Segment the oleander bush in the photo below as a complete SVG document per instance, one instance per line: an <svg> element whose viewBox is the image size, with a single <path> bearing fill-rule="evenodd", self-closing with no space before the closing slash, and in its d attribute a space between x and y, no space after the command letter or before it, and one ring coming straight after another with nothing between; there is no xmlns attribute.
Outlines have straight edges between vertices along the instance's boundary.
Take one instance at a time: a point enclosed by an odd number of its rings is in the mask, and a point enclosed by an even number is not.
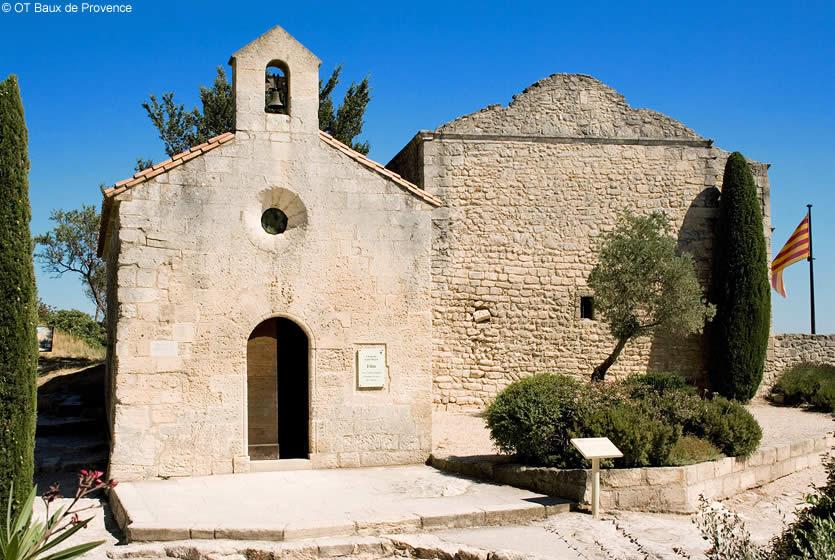
<svg viewBox="0 0 835 560"><path fill-rule="evenodd" d="M773 402L795 406L808 406L816 410L831 412L835 410L835 366L827 364L810 363L806 362L790 367L781 375L771 390L769 397Z"/></svg>
<svg viewBox="0 0 835 560"><path fill-rule="evenodd" d="M563 375L541 374L513 383L500 393L486 411L486 421L493 440L501 451L515 455L522 463L563 468L581 468L588 465L569 442L574 437L609 437L625 456L613 462L620 467L667 466L717 459L722 455L746 456L757 448L762 434L756 419L740 404L720 397L709 400L702 399L683 379L673 374L647 374L619 383L591 384Z"/></svg>

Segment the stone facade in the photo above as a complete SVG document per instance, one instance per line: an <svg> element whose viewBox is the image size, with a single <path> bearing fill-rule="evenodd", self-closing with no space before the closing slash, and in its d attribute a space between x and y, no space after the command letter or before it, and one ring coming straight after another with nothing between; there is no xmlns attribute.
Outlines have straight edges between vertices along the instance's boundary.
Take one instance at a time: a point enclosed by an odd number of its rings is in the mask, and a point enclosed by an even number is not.
<svg viewBox="0 0 835 560"><path fill-rule="evenodd" d="M585 282L595 262L594 237L613 228L620 213L627 209L638 213L660 210L673 222L682 248L694 256L703 285L709 281L714 224L724 165L729 154L681 124L659 113L630 108L619 93L588 76L556 74L528 88L505 107L495 105L442 126L434 132L421 132L387 165L445 202L433 212L434 403L445 408L480 408L510 382L537 372L558 372L587 376L615 345L603 323L579 317L579 299L591 294ZM704 345L699 335L680 342L661 336L630 342L610 373L615 377L648 369L681 371L700 382L704 377ZM751 162L760 191L766 236L770 238L768 165Z"/></svg>
<svg viewBox="0 0 835 560"><path fill-rule="evenodd" d="M835 335L783 334L771 336L763 378L758 394L766 394L782 372L786 369L803 362L827 363L835 365Z"/></svg>
<svg viewBox="0 0 835 560"><path fill-rule="evenodd" d="M557 74L532 85L506 107L492 106L416 136L385 168L318 131L318 58L277 27L233 55L236 129L104 190L100 251L108 264L108 389L112 431L111 476L124 479L236 472L268 467L253 458L253 445L273 454L273 427L301 426L309 465L327 467L423 462L431 449L431 407L480 408L510 382L537 372L560 372L587 376L615 344L602 322L580 316L580 298L591 295L585 281L595 262L594 237L613 228L622 211L663 211L674 224L681 247L694 255L701 282L708 284L718 194L727 153L675 120L655 112L631 108L618 93L589 76ZM616 377L648 369L680 371L701 382L705 370L702 337L673 341L662 335L630 343L610 374ZM298 377L281 380L282 360L287 358L279 331L264 322L289 319L307 340L289 363L303 364L307 392L294 404L308 413L282 420L282 387L300 383ZM386 382L381 390L359 389L357 352L366 345L385 346ZM265 111L265 70L280 67L289 84L279 113ZM768 165L752 162L760 193L766 233L770 238ZM273 236L262 221L268 209L286 218L286 229ZM274 363L279 377L269 378Z"/></svg>
<svg viewBox="0 0 835 560"><path fill-rule="evenodd" d="M108 302L111 347L108 359L112 437L110 476L120 480L247 471L254 466L247 454L247 420L268 422L261 409L247 413L247 345L252 332L266 319L286 316L306 332L309 348L309 421L309 454L312 467L342 467L423 462L431 449L431 210L438 201L408 190L411 186L318 131L318 59L278 27L233 55L237 130L105 190L101 249L109 267ZM386 345L387 378L381 390L357 390L355 352L365 344ZM264 75L266 66L277 59L289 69L289 114L264 113ZM286 232L270 236L260 222L267 208L280 208L288 218ZM256 367L269 358L256 349L250 359Z"/></svg>

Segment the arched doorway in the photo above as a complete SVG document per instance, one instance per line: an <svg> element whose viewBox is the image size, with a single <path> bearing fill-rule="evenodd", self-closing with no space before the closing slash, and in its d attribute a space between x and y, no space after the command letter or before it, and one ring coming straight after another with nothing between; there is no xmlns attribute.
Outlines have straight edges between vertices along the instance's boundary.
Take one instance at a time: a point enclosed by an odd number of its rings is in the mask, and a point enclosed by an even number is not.
<svg viewBox="0 0 835 560"><path fill-rule="evenodd" d="M265 320L252 331L247 344L248 452L251 460L260 460L309 458L309 341L304 331L290 319L279 317Z"/></svg>

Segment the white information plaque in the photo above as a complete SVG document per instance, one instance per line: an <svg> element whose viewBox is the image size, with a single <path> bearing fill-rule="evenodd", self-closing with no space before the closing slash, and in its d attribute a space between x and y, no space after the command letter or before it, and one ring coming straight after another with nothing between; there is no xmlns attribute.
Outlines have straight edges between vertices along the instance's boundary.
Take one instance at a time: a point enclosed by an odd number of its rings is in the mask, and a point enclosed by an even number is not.
<svg viewBox="0 0 835 560"><path fill-rule="evenodd" d="M624 457L622 453L607 437L599 437L595 438L572 438L570 442L583 456L587 460L598 459L619 458Z"/></svg>
<svg viewBox="0 0 835 560"><path fill-rule="evenodd" d="M384 345L368 345L360 348L357 352L357 367L358 389L380 389L384 387L387 375L386 358L386 351Z"/></svg>

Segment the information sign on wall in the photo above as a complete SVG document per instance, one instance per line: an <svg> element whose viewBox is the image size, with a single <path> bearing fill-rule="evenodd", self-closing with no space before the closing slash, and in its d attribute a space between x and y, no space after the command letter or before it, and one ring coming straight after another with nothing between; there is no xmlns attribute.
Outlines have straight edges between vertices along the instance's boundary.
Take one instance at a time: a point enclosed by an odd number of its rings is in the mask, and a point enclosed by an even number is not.
<svg viewBox="0 0 835 560"><path fill-rule="evenodd" d="M385 345L368 345L360 348L357 352L357 376L359 389L380 389L384 387L387 375L386 358L386 352Z"/></svg>

